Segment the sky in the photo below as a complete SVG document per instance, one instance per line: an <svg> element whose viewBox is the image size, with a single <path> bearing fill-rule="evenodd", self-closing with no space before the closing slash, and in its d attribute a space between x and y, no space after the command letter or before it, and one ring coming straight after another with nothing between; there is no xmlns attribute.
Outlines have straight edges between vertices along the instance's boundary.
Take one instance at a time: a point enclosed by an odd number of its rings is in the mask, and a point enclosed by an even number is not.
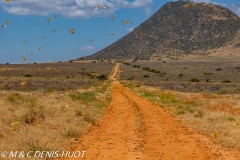
<svg viewBox="0 0 240 160"><path fill-rule="evenodd" d="M22 63L45 62L55 62L69 60L92 54L108 46L129 33L135 28L145 21L153 14L159 10L162 5L175 0L11 0L11 2L6 2L7 0L0 0L0 63ZM240 15L240 0L192 0L198 2L211 3L223 6L229 8L238 15ZM122 24L122 21L130 21L133 23Z"/></svg>

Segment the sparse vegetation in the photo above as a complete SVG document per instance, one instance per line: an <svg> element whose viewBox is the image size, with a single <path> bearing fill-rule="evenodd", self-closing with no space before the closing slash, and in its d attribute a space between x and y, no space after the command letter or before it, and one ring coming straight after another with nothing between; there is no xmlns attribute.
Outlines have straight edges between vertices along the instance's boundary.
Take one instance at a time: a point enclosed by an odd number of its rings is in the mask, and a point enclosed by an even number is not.
<svg viewBox="0 0 240 160"><path fill-rule="evenodd" d="M95 124L94 128L102 125L96 122L103 116L105 112L110 113L110 120L107 114L106 120L110 122L114 129L109 129L112 135L120 135L119 140L114 139L115 143L110 143L111 138L96 133L96 140L92 135L90 145L97 147L98 151L95 158L107 155L100 155L99 143L96 146L95 142L104 142L111 148L113 144L124 139L124 152L134 151L136 156L144 155L153 145L148 143L147 139L156 136L155 131L160 132L168 140L163 143L157 137L154 146L163 145L167 142L175 141L181 145L173 145L176 149L173 155L159 155L174 159L179 157L175 154L185 150L180 147L190 141L184 136L193 131L212 138L203 145L200 139L196 144L202 148L196 153L212 153L216 159L225 153L218 152L223 146L225 151L232 147L238 149L234 156L240 156L240 144L236 143L240 140L240 115L240 93L240 86L239 61L226 61L220 58L220 50L208 55L210 49L218 48L233 39L240 28L239 18L227 9L217 6L178 0L178 2L170 2L139 27L123 38L95 54L86 58L97 58L84 62L72 60L55 63L14 64L0 65L0 103L2 107L0 107L0 151L49 151L72 150L73 143L83 144L78 139L84 133L88 133L89 127ZM139 95L134 95L114 80L112 87L108 76L116 62L123 62L117 78L123 84ZM119 134L112 134L117 127L132 130L126 137ZM111 102L110 91L117 103L106 109ZM191 147L195 145L195 136L191 136ZM145 135L143 127L152 127ZM170 130L180 131L181 136L176 135ZM240 43L233 43L232 47L239 47ZM208 144L222 144L219 148ZM23 57L24 61L28 63L30 58ZM199 158L194 151L192 157ZM84 144L83 148L90 148ZM139 96L147 98L142 100ZM111 121L116 119L117 123ZM127 59L128 55L132 59ZM156 126L159 130L154 130ZM134 136L132 140L128 139ZM174 126L169 129L170 125ZM112 108L116 106L120 108ZM101 127L98 131L102 131Z"/></svg>
<svg viewBox="0 0 240 160"><path fill-rule="evenodd" d="M111 100L108 89L111 84L107 81L102 81L97 78L92 79L86 75L85 75L84 79L82 75L78 74L73 78L69 73L70 79L66 80L65 71L69 70L71 72L79 72L79 68L85 68L84 71L88 73L94 71L98 72L100 76L110 74L113 64L96 63L94 66L90 63L84 64L78 64L74 63L58 63L50 65L52 69L49 71L44 67L50 67L45 64L37 64L37 67L29 63L27 67L23 67L24 65L18 65L8 64L14 69L3 72L0 73L1 91L2 104L6 107L0 107L0 124L3 130L0 130L0 150L29 150L33 151L38 150L62 150L71 146L72 138L79 138L84 130L86 130L89 124L93 124L100 118L101 118L106 108L109 104ZM33 76L29 79L22 77L26 72ZM18 68L24 68L21 72ZM21 85L22 82L27 82L23 85Z"/></svg>
<svg viewBox="0 0 240 160"><path fill-rule="evenodd" d="M238 93L240 88L240 75L238 70L233 70L238 64L237 60L230 63L223 61L219 62L217 61L211 62L207 60L208 59L203 57L198 61L191 61L182 59L178 62L174 61L170 61L167 66L157 61L151 61L150 63L145 61L138 61L131 64L131 65L137 65L144 66L148 68L157 70L162 72L156 74L152 72L147 73L151 78L145 78L142 76L146 74L146 70L135 68L133 68L125 65L121 65L121 68L120 79L126 79L141 83L145 85L151 86L158 87L165 89L177 90L183 92L202 92L206 90L211 93L215 93L219 91L223 88L225 88L232 91L227 93ZM206 82L206 75L202 74L204 70L210 73L215 73L210 78L209 82L211 83ZM197 78L201 83L188 81L192 78ZM227 78L231 79L231 83L220 83ZM214 71L217 68L222 68L223 70L219 72ZM183 74L183 78L178 78L179 74ZM165 79L168 78L168 81Z"/></svg>
<svg viewBox="0 0 240 160"><path fill-rule="evenodd" d="M144 88L133 89L133 91L157 104L162 107L163 107L172 114L180 119L186 125L200 132L210 136L215 143L220 143L224 147L229 147L230 144L231 147L240 148L240 144L234 143L239 140L240 140L238 136L235 135L236 132L239 132L239 128L234 126L238 125L239 118L234 112L240 108L233 109L230 105L233 99L226 101L230 96L217 97L213 94L204 94L200 93L194 94L188 93L188 94L171 91L168 92L160 90L157 88L150 88L145 86ZM216 111L221 110L221 113ZM228 134L228 137L224 136ZM214 107L213 104L214 101Z"/></svg>

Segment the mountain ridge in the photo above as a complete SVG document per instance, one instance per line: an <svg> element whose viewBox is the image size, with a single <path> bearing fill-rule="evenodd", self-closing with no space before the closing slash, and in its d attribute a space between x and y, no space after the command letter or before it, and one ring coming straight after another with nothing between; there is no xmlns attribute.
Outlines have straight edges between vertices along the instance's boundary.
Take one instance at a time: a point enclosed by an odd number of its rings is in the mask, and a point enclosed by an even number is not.
<svg viewBox="0 0 240 160"><path fill-rule="evenodd" d="M92 55L80 58L81 59L116 59L129 58L148 59L155 54L163 55L174 54L184 55L197 53L204 53L208 50L218 48L222 46L226 43L234 39L237 32L240 28L240 18L234 13L228 9L219 5L181 1L177 1L175 2L169 2L164 5L155 13L151 17L141 24L130 33L100 51L99 51Z"/></svg>

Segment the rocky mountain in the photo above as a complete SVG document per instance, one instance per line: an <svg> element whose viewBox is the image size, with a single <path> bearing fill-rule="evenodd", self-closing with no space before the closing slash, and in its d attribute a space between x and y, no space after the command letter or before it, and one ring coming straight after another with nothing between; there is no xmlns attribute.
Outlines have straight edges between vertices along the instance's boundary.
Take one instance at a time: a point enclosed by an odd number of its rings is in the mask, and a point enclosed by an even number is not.
<svg viewBox="0 0 240 160"><path fill-rule="evenodd" d="M240 29L240 18L234 13L228 9L221 6L211 4L188 2L190 1L178 1L167 3L163 6L147 20L136 28L130 33L102 50L92 55L84 57L84 59L110 59L133 58L146 59L155 54L163 55L172 54L187 54L204 53L208 50L221 47L226 43L234 39L238 30Z"/></svg>

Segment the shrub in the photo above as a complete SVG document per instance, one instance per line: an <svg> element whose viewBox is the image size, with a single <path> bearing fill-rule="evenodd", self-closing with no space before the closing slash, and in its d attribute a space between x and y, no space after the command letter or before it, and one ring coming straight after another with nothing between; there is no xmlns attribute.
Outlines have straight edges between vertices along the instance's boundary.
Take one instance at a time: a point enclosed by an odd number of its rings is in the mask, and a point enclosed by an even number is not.
<svg viewBox="0 0 240 160"><path fill-rule="evenodd" d="M217 68L216 71L221 71L223 69L221 68Z"/></svg>
<svg viewBox="0 0 240 160"><path fill-rule="evenodd" d="M150 76L148 75L143 75L144 78L148 78Z"/></svg>
<svg viewBox="0 0 240 160"><path fill-rule="evenodd" d="M109 76L102 74L104 75L97 76L98 79L104 81L102 80L107 80L107 77Z"/></svg>
<svg viewBox="0 0 240 160"><path fill-rule="evenodd" d="M140 65L134 65L131 67L136 68L140 68Z"/></svg>
<svg viewBox="0 0 240 160"><path fill-rule="evenodd" d="M159 73L161 72L157 70L153 70L153 73Z"/></svg>
<svg viewBox="0 0 240 160"><path fill-rule="evenodd" d="M150 71L150 68L148 67L144 67L141 69L148 71Z"/></svg>
<svg viewBox="0 0 240 160"><path fill-rule="evenodd" d="M130 63L129 63L123 62L125 63L121 63L127 66L130 66Z"/></svg>
<svg viewBox="0 0 240 160"><path fill-rule="evenodd" d="M229 80L226 80L222 81L222 83L231 83L231 81Z"/></svg>
<svg viewBox="0 0 240 160"><path fill-rule="evenodd" d="M206 77L206 82L209 82L210 81L210 77L214 74L209 72L205 72L203 73Z"/></svg>
<svg viewBox="0 0 240 160"><path fill-rule="evenodd" d="M135 78L133 75L132 77L125 79L128 80L134 80Z"/></svg>
<svg viewBox="0 0 240 160"><path fill-rule="evenodd" d="M183 78L184 75L183 74L179 74L178 77L179 78Z"/></svg>
<svg viewBox="0 0 240 160"><path fill-rule="evenodd" d="M162 73L160 73L160 77L163 77L167 74L164 72Z"/></svg>
<svg viewBox="0 0 240 160"><path fill-rule="evenodd" d="M236 119L234 117L230 116L226 118L228 121L235 121Z"/></svg>
<svg viewBox="0 0 240 160"><path fill-rule="evenodd" d="M24 77L32 77L32 75L30 74L25 74Z"/></svg>
<svg viewBox="0 0 240 160"><path fill-rule="evenodd" d="M83 114L81 110L76 110L75 113L76 116L82 116Z"/></svg>
<svg viewBox="0 0 240 160"><path fill-rule="evenodd" d="M196 78L192 78L188 81L193 82L200 82L200 80Z"/></svg>

